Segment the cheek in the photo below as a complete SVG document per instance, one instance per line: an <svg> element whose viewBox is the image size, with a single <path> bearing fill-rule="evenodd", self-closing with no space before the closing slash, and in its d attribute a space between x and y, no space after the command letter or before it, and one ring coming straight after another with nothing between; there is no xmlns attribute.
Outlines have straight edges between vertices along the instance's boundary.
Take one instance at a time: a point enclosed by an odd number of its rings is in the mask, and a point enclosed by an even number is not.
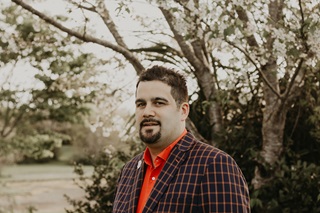
<svg viewBox="0 0 320 213"><path fill-rule="evenodd" d="M139 124L141 120L142 122L143 118L143 113L140 111L136 110L135 115L135 119L136 123L138 123Z"/></svg>
<svg viewBox="0 0 320 213"><path fill-rule="evenodd" d="M141 116L140 115L140 114L136 112L135 115L135 120L138 121L139 121Z"/></svg>
<svg viewBox="0 0 320 213"><path fill-rule="evenodd" d="M166 126L172 126L174 122L175 119L177 119L173 116L175 115L169 114L166 116L162 116L161 119L161 123L162 123Z"/></svg>

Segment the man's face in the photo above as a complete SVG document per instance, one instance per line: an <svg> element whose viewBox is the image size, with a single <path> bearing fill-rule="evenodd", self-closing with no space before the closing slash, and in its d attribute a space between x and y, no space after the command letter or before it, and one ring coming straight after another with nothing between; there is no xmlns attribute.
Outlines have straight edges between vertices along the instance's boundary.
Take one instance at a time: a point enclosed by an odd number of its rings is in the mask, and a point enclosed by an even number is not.
<svg viewBox="0 0 320 213"><path fill-rule="evenodd" d="M136 94L136 122L139 128L139 132L141 140L147 144L150 145L156 144L161 147L165 147L179 137L182 132L184 128L184 122L188 114L189 107L187 103L183 104L178 108L176 103L174 99L171 94L171 87L166 84L159 81L149 81L145 82L140 82L137 89Z"/></svg>

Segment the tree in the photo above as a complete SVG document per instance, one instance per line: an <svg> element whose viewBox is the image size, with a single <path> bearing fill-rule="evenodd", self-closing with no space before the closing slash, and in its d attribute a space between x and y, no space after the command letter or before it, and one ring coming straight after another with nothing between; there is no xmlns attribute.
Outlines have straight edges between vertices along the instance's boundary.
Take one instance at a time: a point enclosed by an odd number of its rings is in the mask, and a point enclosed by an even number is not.
<svg viewBox="0 0 320 213"><path fill-rule="evenodd" d="M89 42L97 44L116 52L132 65L135 72L139 74L149 62L165 63L180 69L194 77L199 88L191 99L197 99L198 107L196 111L205 117L205 125L211 127L204 137L209 144L220 144L224 139L224 134L228 128L225 122L241 108L237 108L224 115L223 110L224 93L227 87L239 86L241 91L238 98L240 102L250 103L251 98L258 98L252 103L258 103L256 111L262 113L261 128L262 141L260 151L255 160L255 169L252 179L253 188L257 190L273 181L280 170L279 163L284 155L285 142L284 135L288 112L294 108L296 100L301 97L302 91L307 87L306 80L313 77L319 72L320 18L319 3L315 1L285 1L281 0L267 1L262 0L241 2L233 0L225 1L176 0L172 1L161 1L153 0L144 2L161 12L156 21L150 17L141 19L144 23L149 22L147 26L142 25L140 37L146 41L138 47L130 47L116 24L119 16L111 16L111 9L107 1L99 0L92 2L72 0L63 1L70 6L70 11L80 10L83 15L83 22L76 28L67 27L67 23L58 20L32 5L20 0L11 0L14 2L53 26L84 42ZM99 17L110 32L110 36L101 38L89 29L91 17ZM129 15L134 13L133 1L120 1L118 9L120 15L124 15L123 11L129 11ZM189 126L195 133L202 128L200 123L190 121ZM218 73L228 75L227 82L223 81Z"/></svg>
<svg viewBox="0 0 320 213"><path fill-rule="evenodd" d="M106 84L97 83L89 79L93 73L98 73L96 68L92 65L94 60L93 55L79 51L75 51L72 45L76 44L71 37L52 30L49 26L38 20L34 20L29 14L20 13L14 5L2 10L5 18L1 20L1 24L11 30L1 30L0 46L2 50L0 54L0 63L3 70L0 86L0 137L1 155L10 153L8 151L16 150L20 154L38 159L49 157L53 157L53 150L57 147L61 146L63 141L71 139L68 136L50 128L47 121L62 124L66 122L73 123L78 123L83 121L83 116L89 114L89 108L88 103L92 103L92 99L97 95L96 91L102 91ZM25 82L26 84L14 82L11 75L25 75L24 72L31 72L35 73L34 82ZM20 22L16 22L20 17ZM89 74L86 70L90 70ZM96 61L97 64L101 62Z"/></svg>

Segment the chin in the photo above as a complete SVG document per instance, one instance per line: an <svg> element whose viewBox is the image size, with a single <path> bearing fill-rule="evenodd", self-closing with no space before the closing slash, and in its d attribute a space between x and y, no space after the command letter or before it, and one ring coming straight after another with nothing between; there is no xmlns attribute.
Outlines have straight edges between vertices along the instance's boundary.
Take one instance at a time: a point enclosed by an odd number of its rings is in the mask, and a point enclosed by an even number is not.
<svg viewBox="0 0 320 213"><path fill-rule="evenodd" d="M143 134L140 130L140 139L146 144L156 144L158 142L161 137L161 133L159 132L156 133L152 135L150 135L150 133Z"/></svg>

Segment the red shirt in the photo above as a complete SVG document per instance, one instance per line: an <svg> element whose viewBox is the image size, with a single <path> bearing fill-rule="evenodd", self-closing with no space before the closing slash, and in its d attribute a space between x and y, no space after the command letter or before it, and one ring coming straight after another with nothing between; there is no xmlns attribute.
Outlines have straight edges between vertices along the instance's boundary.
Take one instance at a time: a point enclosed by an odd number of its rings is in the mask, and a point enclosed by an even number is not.
<svg viewBox="0 0 320 213"><path fill-rule="evenodd" d="M149 149L147 147L144 153L144 160L147 165L146 171L143 184L141 190L138 204L136 213L141 213L147 201L153 187L163 167L173 148L187 132L186 128L183 133L172 143L167 147L158 155L157 156L154 163L154 168L153 165Z"/></svg>

